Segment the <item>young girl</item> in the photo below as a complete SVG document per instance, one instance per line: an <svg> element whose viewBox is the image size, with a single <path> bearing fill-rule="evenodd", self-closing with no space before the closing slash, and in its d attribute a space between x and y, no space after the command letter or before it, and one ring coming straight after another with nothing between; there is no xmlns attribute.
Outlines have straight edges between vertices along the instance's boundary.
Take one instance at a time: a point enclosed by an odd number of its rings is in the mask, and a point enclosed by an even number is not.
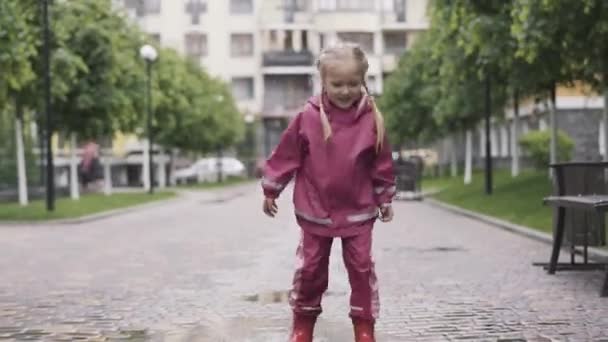
<svg viewBox="0 0 608 342"><path fill-rule="evenodd" d="M382 116L368 90L365 81L368 63L364 53L357 45L345 44L322 50L317 63L322 82L322 94L309 99L303 110L291 122L266 164L262 184L265 197L262 210L273 218L278 210L275 200L295 174L294 202L297 221L302 229L301 239L297 251L298 262L289 299L294 315L291 342L311 342L316 318L321 312L321 298L328 285L328 268L330 251L334 236L342 239L343 257L351 284L350 312L357 342L374 342L374 323L379 311L378 287L371 252L373 224L378 216L386 223L394 218L391 203L396 191L393 171L391 150L385 135Z"/></svg>

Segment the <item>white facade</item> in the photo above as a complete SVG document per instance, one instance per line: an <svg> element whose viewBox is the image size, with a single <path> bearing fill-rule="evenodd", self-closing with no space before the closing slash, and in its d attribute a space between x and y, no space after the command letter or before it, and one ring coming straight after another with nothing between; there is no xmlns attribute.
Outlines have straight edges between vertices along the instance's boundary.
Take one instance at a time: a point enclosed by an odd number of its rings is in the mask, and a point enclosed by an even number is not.
<svg viewBox="0 0 608 342"><path fill-rule="evenodd" d="M322 46L340 40L356 40L367 48L370 61L370 87L381 93L384 76L394 70L400 53L412 44L416 33L429 27L426 15L427 0L169 0L118 0L143 29L164 46L173 48L183 54L200 58L202 64L210 74L220 77L230 84L234 80L234 92L241 110L264 116L264 88L264 75L314 75L316 71L312 64L290 65L263 65L263 53L271 51L310 51L313 61ZM235 55L235 50L241 49L241 55Z"/></svg>
<svg viewBox="0 0 608 342"><path fill-rule="evenodd" d="M245 114L253 114L262 119L264 143L260 154L267 154L278 141L278 136L289 118L293 116L309 96L320 91L320 82L313 63L323 47L340 40L358 42L368 54L369 61L368 86L373 93L382 93L384 78L395 69L400 55L413 44L417 33L428 28L428 20L426 16L427 0L115 0L127 9L130 15L152 39L157 39L162 46L173 48L185 55L198 59L211 75L218 76L230 84L239 108Z"/></svg>

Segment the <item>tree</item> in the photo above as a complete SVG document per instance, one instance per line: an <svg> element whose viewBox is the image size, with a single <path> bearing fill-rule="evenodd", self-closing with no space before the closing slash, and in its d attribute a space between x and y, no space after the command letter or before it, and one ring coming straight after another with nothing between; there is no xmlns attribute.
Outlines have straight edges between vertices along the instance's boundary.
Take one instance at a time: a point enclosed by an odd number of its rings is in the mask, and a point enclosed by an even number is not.
<svg viewBox="0 0 608 342"><path fill-rule="evenodd" d="M173 147L188 151L207 153L215 150L217 146L231 146L241 138L244 128L243 121L225 84L219 80L212 78L199 66L189 60L185 60L172 50L162 49L154 83L154 135L159 142L169 147Z"/></svg>
<svg viewBox="0 0 608 342"><path fill-rule="evenodd" d="M61 56L63 52L74 57L76 68L71 68L73 73L64 84L64 92L54 97L54 107L57 118L58 129L71 138L71 194L74 199L79 198L78 191L75 149L78 137L82 139L98 138L110 136L117 130L128 130L133 128L138 120L137 104L141 97L139 91L143 82L143 75L137 68L137 50L141 41L139 31L127 23L124 17L114 10L110 1L85 0L76 2L57 2L53 11L57 49L55 53Z"/></svg>
<svg viewBox="0 0 608 342"><path fill-rule="evenodd" d="M29 23L33 20L35 12L28 8L26 3L15 0L8 0L0 2L0 70L4 71L0 79L0 112L7 108L6 103L8 99L14 99L15 103L11 108L15 110L15 137L19 202L23 205L27 205L28 201L27 190L27 183L23 131L23 116L22 105L14 94L20 91L34 80L35 74L30 62L32 57L36 55L36 30Z"/></svg>
<svg viewBox="0 0 608 342"><path fill-rule="evenodd" d="M580 44L589 42L584 33L587 29L587 25L581 15L585 13L590 3L596 1L553 1L513 0L513 7L511 13L513 19L512 34L516 38L517 45L516 56L524 59L530 66L527 76L535 80L532 90L539 95L549 96L551 125L551 162L557 162L557 133L558 127L556 116L555 91L557 84L572 84L580 68L576 56L587 47L582 50Z"/></svg>
<svg viewBox="0 0 608 342"><path fill-rule="evenodd" d="M437 77L437 67L435 61L430 59L430 44L431 40L427 34L422 34L412 49L401 58L397 70L387 79L384 92L380 98L379 105L386 118L386 125L391 137L396 140L394 144L400 147L411 141L422 142L429 142L437 133L437 125L432 115L433 109L432 104L435 98Z"/></svg>
<svg viewBox="0 0 608 342"><path fill-rule="evenodd" d="M535 18L542 17L545 21L553 18L555 26L563 28L559 30L548 31L548 39L562 38L561 45L573 65L572 67L576 79L591 85L592 89L604 97L604 106L603 117L604 123L608 122L608 69L608 24L606 20L608 13L608 5L605 1L597 0L583 0L573 4L568 1L560 0L544 3L533 12ZM532 47L523 51L530 53L541 48L533 48L532 42L541 46L544 41L539 42L531 40ZM608 153L604 153L603 159L608 161ZM606 134L608 131L608 124L603 126ZM604 134L605 143L608 142L608 136ZM526 19L525 12L522 16L522 22ZM527 17L526 23L532 19Z"/></svg>

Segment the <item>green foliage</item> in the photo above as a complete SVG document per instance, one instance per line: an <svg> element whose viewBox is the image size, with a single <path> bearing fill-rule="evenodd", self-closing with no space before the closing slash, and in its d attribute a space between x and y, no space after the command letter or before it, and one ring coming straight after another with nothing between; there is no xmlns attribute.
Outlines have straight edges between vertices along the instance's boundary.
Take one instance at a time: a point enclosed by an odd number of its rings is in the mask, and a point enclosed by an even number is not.
<svg viewBox="0 0 608 342"><path fill-rule="evenodd" d="M405 144L408 140L429 140L436 130L436 124L432 115L433 108L432 104L435 98L437 89L434 85L437 77L434 67L430 65L433 61L428 58L430 45L424 44L429 40L426 34L421 37L415 48L403 56L395 73L388 78L385 84L385 89L379 101L379 106L384 115L387 129L395 145Z"/></svg>
<svg viewBox="0 0 608 342"><path fill-rule="evenodd" d="M578 54L588 49L589 45L588 37L584 33L587 29L585 19L582 15L589 3L587 0L581 1L554 0L556 1L512 0L513 4L511 12L512 20L511 32L517 43L516 56L522 58L533 67L529 69L528 76L535 80L533 87L540 93L544 92L544 96L556 84L571 84L580 69Z"/></svg>
<svg viewBox="0 0 608 342"><path fill-rule="evenodd" d="M169 191L163 191L161 192L155 192L153 197L146 193L119 193L108 196L101 194L87 194L77 201L67 198L58 199L56 203L56 210L51 212L47 211L45 207L45 201L41 200L32 201L27 207L23 207L16 203L0 203L0 221L39 221L77 218L112 210L127 208L151 202L171 199L177 195L173 192Z"/></svg>
<svg viewBox="0 0 608 342"><path fill-rule="evenodd" d="M145 64L139 55L139 49L145 42L145 35L120 12L115 10L110 0L83 0L79 1L56 1L50 6L51 24L51 54L53 121L55 130L67 135L74 132L82 139L107 137L118 131L129 133L145 129L146 97L146 77ZM243 133L243 122L227 87L222 81L210 77L203 69L169 49L159 49L159 58L152 67L153 77L153 129L157 140L169 147L176 147L191 151L210 151L219 146L229 146L239 141ZM38 0L2 0L0 6L0 110L15 98L27 109L41 109L44 87L41 35L40 5Z"/></svg>
<svg viewBox="0 0 608 342"><path fill-rule="evenodd" d="M398 69L388 80L381 103L382 110L386 113L389 132L399 137L400 142L407 140L421 140L426 141L453 132L474 128L483 117L485 112L485 80L489 76L492 83L491 103L494 116L502 116L502 110L506 102L506 87L500 85L505 81L500 72L500 66L503 62L504 51L498 47L508 34L510 22L504 18L509 11L503 7L503 2L488 2L487 6L481 6L469 1L459 1L437 0L430 5L431 29L417 40L411 50L401 59ZM489 43L497 46L487 47Z"/></svg>
<svg viewBox="0 0 608 342"><path fill-rule="evenodd" d="M29 24L35 17L36 12L32 10L27 1L15 0L1 0L0 6L0 109L6 104L7 96L10 92L21 90L36 77L30 61L31 58L36 55L37 35L38 31Z"/></svg>
<svg viewBox="0 0 608 342"><path fill-rule="evenodd" d="M172 50L164 49L154 71L153 82L154 131L155 139L168 146L176 147L185 150L205 153L213 151L220 146L231 146L241 139L244 131L244 125L243 120L226 85L218 79L212 78L197 65L189 61L184 61Z"/></svg>
<svg viewBox="0 0 608 342"><path fill-rule="evenodd" d="M520 138L519 144L524 151L529 155L537 169L542 170L547 168L550 162L550 144L551 138L550 131L546 130L544 131L531 131ZM566 161L570 160L574 146L573 140L563 131L558 131L557 138L557 146L558 160L562 161Z"/></svg>
<svg viewBox="0 0 608 342"><path fill-rule="evenodd" d="M387 82L382 107L387 116L388 129L402 139L417 139L431 137L474 127L482 118L484 111L484 81L490 77L493 117L500 117L509 97L516 93L522 98L533 96L547 97L556 85L570 85L577 79L592 85L598 91L605 92L608 88L608 32L608 3L601 0L493 0L481 1L459 0L435 0L429 5L430 28L423 39L419 39L402 59L397 70Z"/></svg>
<svg viewBox="0 0 608 342"><path fill-rule="evenodd" d="M542 204L542 198L551 194L551 183L546 170L539 171L526 171L514 179L508 170L495 170L494 194L490 197L484 194L485 181L482 172L477 173L473 176L471 184L464 184L460 178L445 178L423 179L422 184L423 189L428 190L434 189L441 190L438 194L433 196L441 201L483 214L499 218L517 224L547 232L551 232L552 222L552 208Z"/></svg>
<svg viewBox="0 0 608 342"><path fill-rule="evenodd" d="M77 56L67 69L72 73L67 79L65 94L55 94L54 111L58 118L56 122L60 129L67 133L76 133L82 138L109 136L116 130L132 128L138 119L135 102L141 97L133 90L142 84L143 74L137 64L137 51L141 41L133 27L129 26L123 17L113 9L110 1L85 0L77 1L56 2L53 8L55 30L58 48L55 54L59 59L72 55Z"/></svg>

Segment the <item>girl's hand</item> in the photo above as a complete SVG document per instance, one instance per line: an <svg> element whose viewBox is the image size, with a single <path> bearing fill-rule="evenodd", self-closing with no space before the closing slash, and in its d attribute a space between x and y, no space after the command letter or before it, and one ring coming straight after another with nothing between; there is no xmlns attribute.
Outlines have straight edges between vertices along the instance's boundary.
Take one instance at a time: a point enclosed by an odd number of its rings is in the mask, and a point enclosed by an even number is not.
<svg viewBox="0 0 608 342"><path fill-rule="evenodd" d="M278 211L278 207L275 201L275 199L269 198L265 198L263 204L263 210L266 215L270 217L275 217Z"/></svg>
<svg viewBox="0 0 608 342"><path fill-rule="evenodd" d="M394 217L394 213L391 205L386 206L380 207L380 220L383 222L388 222L392 221L393 217Z"/></svg>

